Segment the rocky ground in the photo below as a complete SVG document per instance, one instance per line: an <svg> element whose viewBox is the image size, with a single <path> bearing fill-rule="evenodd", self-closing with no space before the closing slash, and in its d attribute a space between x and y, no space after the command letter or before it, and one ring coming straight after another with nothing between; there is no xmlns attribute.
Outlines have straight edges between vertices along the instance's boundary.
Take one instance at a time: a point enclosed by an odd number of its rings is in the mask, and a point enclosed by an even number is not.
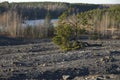
<svg viewBox="0 0 120 80"><path fill-rule="evenodd" d="M113 40L89 41L90 40L86 41L83 42L87 42L91 44L96 43L103 43L103 46L98 46L86 47L86 48L74 51L64 52L60 50L58 46L54 45L52 41L49 39L35 40L31 40L19 41L20 44L15 45L15 43L19 43L17 42L13 42L16 40L11 40L12 43L11 43L6 40L7 43L4 43L4 40L1 39L0 44L0 80L120 80L120 40Z"/></svg>

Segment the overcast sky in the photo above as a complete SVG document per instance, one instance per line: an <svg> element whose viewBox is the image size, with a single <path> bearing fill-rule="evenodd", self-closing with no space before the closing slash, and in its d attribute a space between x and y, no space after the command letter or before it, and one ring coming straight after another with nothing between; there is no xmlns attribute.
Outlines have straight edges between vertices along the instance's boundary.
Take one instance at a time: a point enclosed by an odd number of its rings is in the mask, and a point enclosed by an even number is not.
<svg viewBox="0 0 120 80"><path fill-rule="evenodd" d="M76 3L88 3L101 4L120 4L120 0L0 0L0 2L6 1L13 2L41 2L48 1L51 2L49 1L56 2L63 2Z"/></svg>

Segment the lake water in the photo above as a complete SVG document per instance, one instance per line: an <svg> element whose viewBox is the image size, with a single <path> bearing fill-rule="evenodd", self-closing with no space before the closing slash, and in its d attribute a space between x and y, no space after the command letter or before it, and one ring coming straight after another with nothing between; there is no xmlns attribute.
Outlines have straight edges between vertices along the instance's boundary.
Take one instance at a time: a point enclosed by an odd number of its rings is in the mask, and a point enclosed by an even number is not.
<svg viewBox="0 0 120 80"><path fill-rule="evenodd" d="M22 26L25 26L23 27L28 26L36 26L44 24L45 19L44 21L44 19L41 19L37 20L25 20L22 24ZM53 23L54 26L57 26L58 19L53 19L52 18L51 23Z"/></svg>

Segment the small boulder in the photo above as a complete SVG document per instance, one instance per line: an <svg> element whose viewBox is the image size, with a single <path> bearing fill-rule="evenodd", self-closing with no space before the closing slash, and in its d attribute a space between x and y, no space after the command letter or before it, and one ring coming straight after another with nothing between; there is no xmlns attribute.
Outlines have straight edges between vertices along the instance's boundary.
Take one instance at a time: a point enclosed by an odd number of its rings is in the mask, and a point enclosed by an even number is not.
<svg viewBox="0 0 120 80"><path fill-rule="evenodd" d="M70 76L68 75L64 75L62 76L63 80L68 80Z"/></svg>

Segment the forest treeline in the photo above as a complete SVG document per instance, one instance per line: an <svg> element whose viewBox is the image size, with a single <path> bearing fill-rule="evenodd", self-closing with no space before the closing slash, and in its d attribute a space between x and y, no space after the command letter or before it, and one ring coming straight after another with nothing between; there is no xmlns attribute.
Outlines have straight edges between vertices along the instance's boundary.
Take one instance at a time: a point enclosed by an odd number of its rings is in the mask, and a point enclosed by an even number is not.
<svg viewBox="0 0 120 80"><path fill-rule="evenodd" d="M54 18L55 19L59 17L63 12L68 11L71 13L69 14L75 14L86 11L95 9L99 8L103 9L101 8L108 8L108 6L91 4L73 4L67 3L51 2L34 2L18 3L13 3L4 2L0 3L0 13L3 13L9 10L14 11L15 11L24 19L44 19L47 14L47 12L49 12L51 16L51 18Z"/></svg>
<svg viewBox="0 0 120 80"><path fill-rule="evenodd" d="M49 3L49 2L46 2L46 3L8 3L8 2L3 2L3 3L0 3L0 34L6 35L11 37L20 37L20 38L47 38L48 37L56 36L56 31L52 23L51 23L51 20L52 18L58 18L60 20L58 21L58 27L63 30L62 33L66 33L66 34L63 34L66 35L67 37L69 37L68 35L69 35L70 32L74 32L70 35L70 39L67 39L68 40L74 39L77 40L81 34L89 35L90 38L92 39L103 39L103 38L119 38L119 35L120 35L120 5L91 5L91 4L69 4L69 3ZM22 23L24 23L24 20L28 19L40 19L40 18L44 18L45 19L44 24L40 24L36 26L26 26L26 27L24 27L22 26ZM70 30L70 32L68 31L69 33L66 33L67 32L67 30ZM66 25L68 29L64 28ZM52 11L56 13L51 13ZM47 10L44 12L44 10ZM71 29L74 31L71 31ZM57 15L59 13L59 15ZM56 28L59 29L59 28ZM66 32L63 31L66 31Z"/></svg>
<svg viewBox="0 0 120 80"><path fill-rule="evenodd" d="M79 33L79 30L83 30L85 33L83 34L90 34L96 36L98 38L111 38L115 35L119 37L120 33L120 5L116 5L109 8L105 9L97 9L91 10L84 12L79 13L75 15L69 15L69 12L66 11L66 12L62 14L59 18L60 18L59 22L60 26L62 24L69 24L69 26L72 26L77 28L78 32ZM78 33L78 37L79 35Z"/></svg>
<svg viewBox="0 0 120 80"><path fill-rule="evenodd" d="M54 32L54 27L52 23L51 22L51 18L49 12L46 16L43 24L34 25L34 26L29 25L23 26L23 24L24 20L19 15L16 11L8 11L0 15L0 35L12 37L17 38L31 38L29 39L35 38L33 39L38 38L49 38L53 36Z"/></svg>
<svg viewBox="0 0 120 80"><path fill-rule="evenodd" d="M4 3L0 3L0 35L2 35L17 38L26 38L33 39L40 38L38 39L45 38L54 38L52 39L55 44L59 45L61 49L66 51L69 50L74 50L86 47L87 46L89 46L89 44L81 41L81 37L87 37L87 39L92 39L96 40L101 39L120 39L120 5L99 5L83 4L79 4L59 3L14 3L2 2ZM45 19L43 24L36 25L32 26L26 25L28 26L23 26L24 20L28 20L30 19ZM58 22L56 27L55 28L51 22L52 17L53 18L58 18Z"/></svg>
<svg viewBox="0 0 120 80"><path fill-rule="evenodd" d="M59 23L57 28L56 26L56 31L55 35L56 34L53 39L53 42L58 45L59 45L61 49L66 51L70 50L74 50L86 47L86 46L90 46L89 45L88 43L83 43L85 42L79 41L81 40L81 36L83 35L88 37L88 39L96 40L103 39L120 39L120 5L115 5L117 6L113 6L107 9L97 9L84 12L77 14L69 15L67 11L60 16L59 19Z"/></svg>

